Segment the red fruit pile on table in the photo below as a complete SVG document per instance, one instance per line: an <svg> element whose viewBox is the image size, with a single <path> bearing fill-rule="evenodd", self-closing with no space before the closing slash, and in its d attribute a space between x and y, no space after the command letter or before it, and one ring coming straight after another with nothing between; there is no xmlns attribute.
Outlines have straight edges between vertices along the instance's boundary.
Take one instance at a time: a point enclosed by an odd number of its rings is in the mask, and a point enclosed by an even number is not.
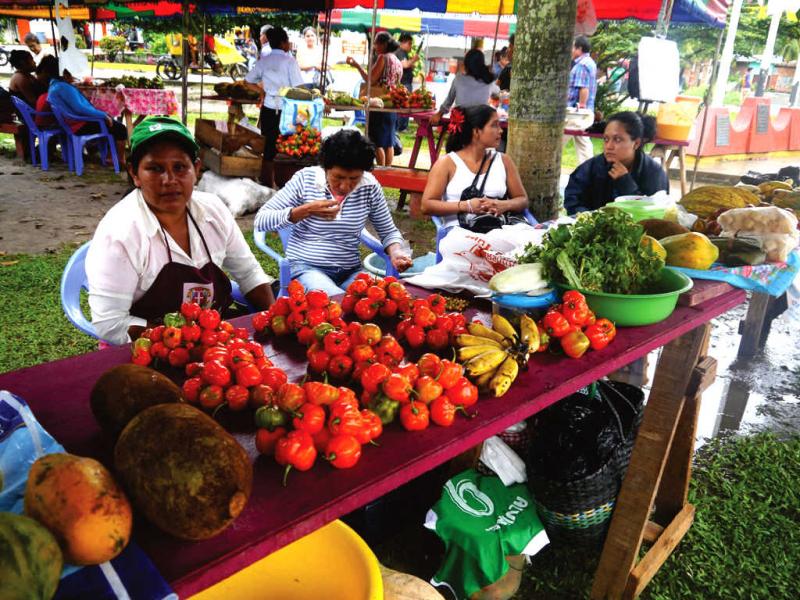
<svg viewBox="0 0 800 600"><path fill-rule="evenodd" d="M280 135L276 142L276 149L278 153L284 154L294 157L314 156L318 155L321 147L321 133L314 128L297 125L295 133L288 135Z"/></svg>
<svg viewBox="0 0 800 600"><path fill-rule="evenodd" d="M407 341L410 347L419 348L426 346L434 350L441 350L454 344L454 337L460 334L467 333L466 322L463 313L445 313L445 300L440 294L432 294L426 298L415 299L403 312L402 319L397 325L396 332L398 339Z"/></svg>
<svg viewBox="0 0 800 600"><path fill-rule="evenodd" d="M590 349L597 350L602 350L613 340L616 334L615 324L606 318L597 319L595 315L589 308L583 295L576 290L571 290L564 293L561 303L550 306L546 314L538 324L539 328L549 340L539 346L539 353L558 342L565 355L578 359Z"/></svg>

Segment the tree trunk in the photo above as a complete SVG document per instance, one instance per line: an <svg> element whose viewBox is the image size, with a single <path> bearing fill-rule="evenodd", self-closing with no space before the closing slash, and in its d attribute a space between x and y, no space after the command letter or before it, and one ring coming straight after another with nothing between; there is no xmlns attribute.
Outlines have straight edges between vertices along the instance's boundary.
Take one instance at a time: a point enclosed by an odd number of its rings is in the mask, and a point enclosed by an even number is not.
<svg viewBox="0 0 800 600"><path fill-rule="evenodd" d="M508 137L508 153L518 167L530 201L531 210L539 221L556 218L560 204L559 189L563 132L577 0L517 0L517 22L513 60Z"/></svg>

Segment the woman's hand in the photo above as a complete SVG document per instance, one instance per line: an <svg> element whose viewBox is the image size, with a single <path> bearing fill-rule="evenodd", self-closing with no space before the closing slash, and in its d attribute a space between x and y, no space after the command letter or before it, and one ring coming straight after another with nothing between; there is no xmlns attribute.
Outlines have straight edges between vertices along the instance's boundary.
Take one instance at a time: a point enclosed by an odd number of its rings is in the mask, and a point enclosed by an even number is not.
<svg viewBox="0 0 800 600"><path fill-rule="evenodd" d="M328 220L333 220L340 211L340 204L334 200L319 200L306 203L292 209L290 215L291 222L295 223L312 216L322 218Z"/></svg>
<svg viewBox="0 0 800 600"><path fill-rule="evenodd" d="M399 243L395 243L387 247L386 250L392 264L398 272L403 272L412 266L413 262L408 253L403 251Z"/></svg>
<svg viewBox="0 0 800 600"><path fill-rule="evenodd" d="M347 65L356 67L360 65L358 63L353 57L349 56L346 59L346 63Z"/></svg>
<svg viewBox="0 0 800 600"><path fill-rule="evenodd" d="M628 174L629 172L625 166L621 162L617 161L613 161L611 169L609 171L609 175L612 179L616 180L623 176Z"/></svg>
<svg viewBox="0 0 800 600"><path fill-rule="evenodd" d="M491 214L497 216L504 213L508 210L508 204L502 200L493 199L484 197L484 198L479 199L479 204L476 212L478 213Z"/></svg>
<svg viewBox="0 0 800 600"><path fill-rule="evenodd" d="M438 112L431 116L430 121L430 125L438 125L440 122L442 118L442 113Z"/></svg>

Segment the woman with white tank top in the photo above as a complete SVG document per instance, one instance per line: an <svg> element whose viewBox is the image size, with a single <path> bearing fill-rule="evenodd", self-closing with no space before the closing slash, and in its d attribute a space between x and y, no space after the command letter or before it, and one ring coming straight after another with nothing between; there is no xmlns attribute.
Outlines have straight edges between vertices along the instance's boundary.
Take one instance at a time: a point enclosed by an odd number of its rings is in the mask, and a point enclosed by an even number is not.
<svg viewBox="0 0 800 600"><path fill-rule="evenodd" d="M459 214L492 215L498 216L506 214L520 213L528 207L528 198L515 165L507 155L497 152L501 137L501 130L496 110L487 104L453 108L448 129L447 155L433 165L422 197L422 209L425 214L442 216L446 226L459 226ZM473 194L463 192L474 185ZM469 195L471 199L461 199Z"/></svg>

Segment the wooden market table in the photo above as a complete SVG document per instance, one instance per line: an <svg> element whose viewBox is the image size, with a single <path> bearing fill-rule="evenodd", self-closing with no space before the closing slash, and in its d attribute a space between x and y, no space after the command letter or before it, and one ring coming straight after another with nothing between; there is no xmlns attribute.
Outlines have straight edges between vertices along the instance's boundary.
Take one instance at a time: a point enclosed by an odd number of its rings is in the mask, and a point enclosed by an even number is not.
<svg viewBox="0 0 800 600"><path fill-rule="evenodd" d="M705 358L711 319L744 302L744 292L716 282L696 281L694 290L667 320L649 327L621 328L614 342L605 349L574 360L547 354L537 355L504 398L479 400L475 419L459 418L450 429L435 427L411 434L394 425L386 428L379 447L366 449L356 469L339 471L320 464L307 473L291 473L288 488L281 487L281 469L271 457L260 457L255 450L252 429L233 432L254 461L253 491L247 507L234 524L213 539L200 542L181 541L163 533L137 517L134 538L181 597L187 597L210 586L285 545L358 508L464 452L488 438L659 347L664 348L595 579L592 598L631 596L647 583L691 524L694 508L686 502L700 394L714 376L714 359ZM70 452L97 457L108 465L112 447L100 431L89 409L89 392L101 373L129 359L128 347L103 350L0 375L0 388L16 393L28 402L41 424ZM305 374L305 354L298 344L282 340L265 346L268 356L294 380ZM651 550L636 564L642 539L653 542ZM250 327L248 316L234 321L237 325ZM654 499L658 506L650 521Z"/></svg>
<svg viewBox="0 0 800 600"><path fill-rule="evenodd" d="M224 97L216 95L206 95L201 96L201 100L205 100L226 102L228 106L228 130L232 130L234 123L238 123L245 115L243 108L243 105L256 105L260 101L256 99L252 100L246 99L235 99L228 97Z"/></svg>
<svg viewBox="0 0 800 600"><path fill-rule="evenodd" d="M133 128L147 116L173 115L178 112L178 105L174 91L167 89L112 88L99 86L80 86L80 90L95 107L107 113L113 117L123 116L130 137Z"/></svg>

